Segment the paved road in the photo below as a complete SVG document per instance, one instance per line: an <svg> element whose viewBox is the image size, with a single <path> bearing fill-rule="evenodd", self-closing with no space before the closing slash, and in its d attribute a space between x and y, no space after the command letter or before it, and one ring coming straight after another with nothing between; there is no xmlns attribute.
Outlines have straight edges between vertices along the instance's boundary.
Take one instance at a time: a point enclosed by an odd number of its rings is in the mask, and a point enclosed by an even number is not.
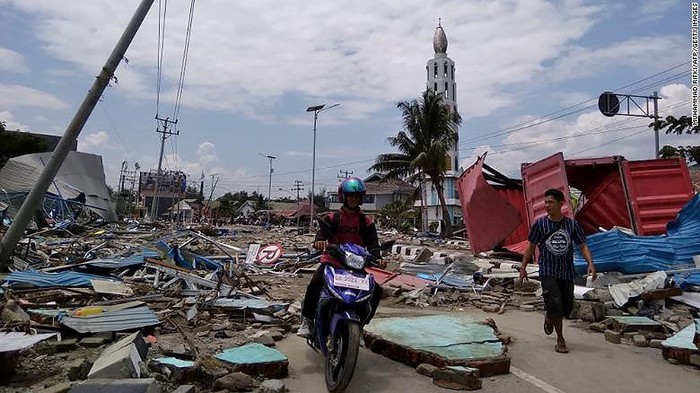
<svg viewBox="0 0 700 393"><path fill-rule="evenodd" d="M541 330L542 320L541 314L510 310L503 315L487 314L478 310L469 312L470 316L480 319L492 317L501 331L513 337L514 341L508 348L512 359L511 374L485 378L481 392L566 393L610 392L623 393L682 393L689 393L697 390L700 385L700 370L690 366L672 365L662 358L659 349L641 348L623 344L617 345L606 342L602 334L594 333L565 322L565 336L570 350L570 354L559 354L554 352L555 339L544 335ZM363 348L360 353L356 370L348 392L454 392L434 386L431 379L418 374L412 368L375 354ZM278 348L290 357L290 377L284 380L287 387L291 392L319 393L326 392L324 383L322 358L307 347L304 340L294 335L278 343ZM380 316L404 315L424 315L431 312L421 310L380 308Z"/></svg>

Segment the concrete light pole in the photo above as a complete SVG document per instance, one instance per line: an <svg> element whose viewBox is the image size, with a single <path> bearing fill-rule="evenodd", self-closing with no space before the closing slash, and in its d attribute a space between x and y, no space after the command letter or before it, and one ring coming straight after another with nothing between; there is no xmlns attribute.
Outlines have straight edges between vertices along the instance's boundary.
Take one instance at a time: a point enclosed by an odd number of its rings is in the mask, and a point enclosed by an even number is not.
<svg viewBox="0 0 700 393"><path fill-rule="evenodd" d="M74 116L44 169L16 215L14 220L2 239L0 246L0 270L4 270L18 241L23 234L30 219L43 199L45 194L68 154L70 147L77 138L90 115L109 82L112 78L117 67L147 14L154 0L142 0L116 45L101 69L100 73L95 79L83 102Z"/></svg>
<svg viewBox="0 0 700 393"><path fill-rule="evenodd" d="M312 181L311 185L310 206L310 229L314 226L315 206L314 207L315 187L315 163L316 141L317 121L319 113L326 110L339 106L341 104L337 103L327 107L323 104L309 107L305 110L308 112L314 112L313 139L312 164Z"/></svg>

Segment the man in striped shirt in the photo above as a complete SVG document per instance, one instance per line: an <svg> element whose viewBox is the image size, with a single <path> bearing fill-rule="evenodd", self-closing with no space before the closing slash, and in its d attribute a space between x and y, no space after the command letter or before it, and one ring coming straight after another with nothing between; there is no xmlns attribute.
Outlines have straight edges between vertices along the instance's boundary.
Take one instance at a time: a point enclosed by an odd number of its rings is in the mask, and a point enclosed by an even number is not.
<svg viewBox="0 0 700 393"><path fill-rule="evenodd" d="M559 189L550 189L545 192L545 207L548 215L539 219L532 225L528 239L529 245L524 254L520 274L521 283L527 276L526 267L532 258L537 245L539 252L539 274L542 285L545 310L544 331L548 335L556 329L557 337L556 352L567 353L568 349L562 331L562 321L564 316L568 318L573 308L574 298L573 292L574 284L573 245L578 245L584 258L588 264L588 274L596 279L596 271L590 251L585 242L585 235L579 224L574 220L563 215L561 210L565 200L564 194Z"/></svg>

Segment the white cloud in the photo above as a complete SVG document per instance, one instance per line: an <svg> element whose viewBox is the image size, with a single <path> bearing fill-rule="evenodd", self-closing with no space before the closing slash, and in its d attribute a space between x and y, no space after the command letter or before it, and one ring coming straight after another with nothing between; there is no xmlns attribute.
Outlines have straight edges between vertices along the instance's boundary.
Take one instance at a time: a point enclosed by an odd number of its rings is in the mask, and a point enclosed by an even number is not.
<svg viewBox="0 0 700 393"><path fill-rule="evenodd" d="M448 52L456 62L459 91L479 91L484 99L472 103L467 94L459 95L462 107L470 106L466 116L481 116L509 104L514 98L501 92L505 86L529 80L541 70L543 61L555 59L567 45L584 34L594 23L594 17L602 8L574 2L558 5L543 1L513 2L492 2L487 5L460 1L402 1L378 2L345 0L340 2L262 0L254 3L228 2L200 2L195 9L183 105L190 108L234 112L250 116L264 114L283 97L288 94L319 98L310 103L336 101L347 102L351 110L340 112L345 120L362 119L396 101L415 97L424 87L425 68L415 60L432 58L432 37L437 20L441 15L450 43ZM13 3L18 7L39 14L44 22L38 26L38 35L47 51L60 60L77 64L90 73L99 68L121 33L137 2L50 3L29 0ZM157 6L154 6L126 55L130 62L118 70L119 90L129 95L151 100L154 95L156 70L154 62L157 45ZM169 4L161 97L162 106L172 105L179 76L183 42L188 12L186 3Z"/></svg>
<svg viewBox="0 0 700 393"><path fill-rule="evenodd" d="M0 83L0 108L34 107L58 110L66 108L67 104L60 99L47 93L29 87L18 85L9 85Z"/></svg>
<svg viewBox="0 0 700 393"><path fill-rule="evenodd" d="M609 118L602 115L595 109L581 114L571 121L559 119L511 133L504 138L501 144L491 146L483 143L478 146L467 148L475 142L462 141L461 163L464 168L472 165L477 156L488 150L487 164L512 177L520 177L520 163L534 162L560 151L564 153L564 159L621 155L628 159L649 159L654 157L654 133L648 126L652 119L620 116ZM661 87L659 112L662 117L670 114L677 116L689 113L690 109L689 99L691 90L683 84L672 84ZM697 135L687 135L681 136L667 135L662 132L660 136L660 147L666 144L675 145L698 144ZM536 116L525 116L514 121L516 125L534 120Z"/></svg>
<svg viewBox="0 0 700 393"><path fill-rule="evenodd" d="M14 116L11 112L5 111L0 111L0 121L4 122L6 130L14 130L29 131L29 126L20 123L15 120Z"/></svg>
<svg viewBox="0 0 700 393"><path fill-rule="evenodd" d="M105 147L109 146L110 137L106 131L100 131L88 134L83 137L79 144L79 150L87 152L90 152L96 148Z"/></svg>
<svg viewBox="0 0 700 393"><path fill-rule="evenodd" d="M24 57L21 54L6 48L0 47L0 71L6 72L21 73L25 73L27 70Z"/></svg>
<svg viewBox="0 0 700 393"><path fill-rule="evenodd" d="M651 36L635 38L600 48L575 47L567 51L557 62L554 68L548 76L555 80L577 79L589 76L610 72L619 67L645 69L657 69L677 65L687 60L687 53L688 49L687 39L679 36Z"/></svg>

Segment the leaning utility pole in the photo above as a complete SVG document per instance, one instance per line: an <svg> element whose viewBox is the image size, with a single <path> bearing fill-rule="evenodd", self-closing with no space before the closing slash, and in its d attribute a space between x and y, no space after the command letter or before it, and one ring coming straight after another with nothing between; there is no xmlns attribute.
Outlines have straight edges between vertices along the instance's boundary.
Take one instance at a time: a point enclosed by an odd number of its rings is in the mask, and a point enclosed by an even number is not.
<svg viewBox="0 0 700 393"><path fill-rule="evenodd" d="M158 203L159 183L161 175L163 154L164 154L164 147L165 141L169 136L174 135L179 135L179 130L173 132L169 130L169 125L172 124L177 125L177 119L174 121L170 121L168 117L164 119L157 116L154 118L162 122L162 130L157 128L156 132L161 133L161 144L158 167L156 176L154 193L153 200L151 207L151 220L157 221L158 215Z"/></svg>
<svg viewBox="0 0 700 393"><path fill-rule="evenodd" d="M23 234L29 221L38 207L50 185L65 159L71 146L76 140L87 120L113 75L150 8L154 0L142 0L136 11L96 79L78 110L74 116L44 169L16 215L14 220L2 239L0 243L0 270L5 270L12 253L18 241Z"/></svg>

